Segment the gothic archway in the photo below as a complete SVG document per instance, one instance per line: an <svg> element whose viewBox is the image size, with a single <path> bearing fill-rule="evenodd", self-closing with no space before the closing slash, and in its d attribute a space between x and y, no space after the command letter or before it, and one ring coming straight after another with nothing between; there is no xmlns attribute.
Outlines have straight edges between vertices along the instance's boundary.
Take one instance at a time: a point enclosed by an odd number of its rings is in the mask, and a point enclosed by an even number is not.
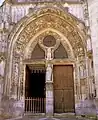
<svg viewBox="0 0 98 120"><path fill-rule="evenodd" d="M13 95L19 98L24 97L24 73L24 65L23 61L26 59L28 59L31 53L31 52L36 44L36 40L37 42L41 38L46 36L47 35L51 34L57 38L59 42L59 40L60 40L67 51L69 57L68 58L69 61L74 65L75 69L75 73L74 77L77 73L77 59L79 59L84 60L86 56L86 40L85 31L81 30L81 28L79 28L80 21L79 21L74 17L70 14L62 10L53 8L52 6L51 8L47 7L49 8L44 8L26 16L27 17L23 19L18 23L9 37L10 41L8 52L8 56L6 72L8 72L6 75L6 77L5 84L9 85L9 87L5 86L5 91L3 92L7 95L11 96ZM18 91L18 97L17 94L17 88L19 88Z"/></svg>

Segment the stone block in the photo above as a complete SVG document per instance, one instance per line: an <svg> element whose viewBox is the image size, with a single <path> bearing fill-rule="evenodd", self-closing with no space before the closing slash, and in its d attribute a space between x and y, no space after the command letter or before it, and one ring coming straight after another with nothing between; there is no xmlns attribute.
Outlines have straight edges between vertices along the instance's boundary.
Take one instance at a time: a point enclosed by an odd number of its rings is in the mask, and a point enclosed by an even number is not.
<svg viewBox="0 0 98 120"><path fill-rule="evenodd" d="M85 101L81 101L79 106L76 107L76 115L96 115L96 106L94 100L83 100Z"/></svg>
<svg viewBox="0 0 98 120"><path fill-rule="evenodd" d="M2 102L2 107L1 105L2 111L1 115L2 113L3 117L4 115L8 115L12 117L12 118L15 117L22 116L24 111L24 102L22 100L18 100L18 101L12 98L10 99L7 97L3 97Z"/></svg>

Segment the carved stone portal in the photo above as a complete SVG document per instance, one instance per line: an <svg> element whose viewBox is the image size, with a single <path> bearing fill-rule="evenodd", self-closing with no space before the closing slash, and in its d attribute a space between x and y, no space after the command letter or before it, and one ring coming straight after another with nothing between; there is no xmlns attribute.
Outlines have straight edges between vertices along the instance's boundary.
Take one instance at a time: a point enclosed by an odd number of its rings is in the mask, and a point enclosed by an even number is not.
<svg viewBox="0 0 98 120"><path fill-rule="evenodd" d="M4 90L5 95L10 96L15 95L18 100L24 99L25 98L24 94L25 84L25 60L29 59L29 60L28 64L34 64L43 64L41 63L47 64L47 62L51 62L55 64L56 62L60 64L75 64L77 59L76 60L77 57L81 58L81 57L85 59L85 43L86 37L84 33L80 31L77 25L80 21L76 19L70 14L62 10L58 9L56 9L52 6L51 8L44 8L33 13L29 15L25 18L17 25L18 27L12 33L9 38L11 42L10 42L9 46L7 63L6 76L5 84L8 84L9 87L5 86L5 92ZM45 51L45 57L46 59L38 61L31 61L33 60L28 58L30 58L31 54L35 47L37 43L39 44L41 48ZM61 59L57 60L57 61L53 59L53 53L58 47L60 43L62 44L65 49L67 53L68 57L63 60ZM49 64L48 63L47 69L47 73L46 79L50 81L51 79L52 74L52 70ZM57 39L56 40L50 41L48 41L52 43L47 44L45 40L43 39L48 35L53 35L53 38ZM53 87L53 86L47 83L48 88L49 86ZM51 94L51 90L47 91L50 95ZM51 97L53 98L53 91ZM75 74L77 74L77 71L75 71ZM74 78L74 82L76 79L78 78Z"/></svg>

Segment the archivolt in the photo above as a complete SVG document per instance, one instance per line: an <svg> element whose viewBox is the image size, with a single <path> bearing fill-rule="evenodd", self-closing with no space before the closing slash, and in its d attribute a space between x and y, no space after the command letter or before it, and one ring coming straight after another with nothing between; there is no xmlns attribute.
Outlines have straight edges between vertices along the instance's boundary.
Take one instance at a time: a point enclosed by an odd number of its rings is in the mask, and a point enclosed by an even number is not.
<svg viewBox="0 0 98 120"><path fill-rule="evenodd" d="M11 42L9 46L9 52L12 52L14 48L16 51L16 48L19 52L24 50L22 49L26 47L25 46L36 34L37 33L47 28L52 28L61 32L69 41L73 49L75 56L77 56L81 54L84 54L86 50L86 38L85 33L78 28L77 26L79 23L79 21L75 19L72 15L68 14L67 12L65 13L62 11L58 10L54 8L45 8L41 10L40 10L33 14L28 15L27 18L25 18L22 20L20 22L17 26L16 31L15 29L13 35L10 36ZM22 50L19 50L20 49Z"/></svg>
<svg viewBox="0 0 98 120"><path fill-rule="evenodd" d="M8 65L6 71L7 69L8 76L6 76L6 84L8 84L12 83L11 80L12 81L11 79L15 80L15 76L18 76L16 75L15 74L15 64L17 65L18 69L23 72L22 69L23 69L21 65L20 64L20 60L24 58L25 53L25 49L28 44L36 36L42 31L50 29L50 30L54 31L59 34L61 34L65 37L68 44L69 48L70 49L72 54L74 54L74 58L76 58L78 56L85 56L86 48L86 37L84 32L80 30L77 26L80 22L73 17L73 16L66 12L62 11L58 9L58 10L54 8L44 8L40 10L27 16L23 19L15 26L13 31L10 35L9 38L11 42L10 41L8 52ZM8 90L9 92L11 88L10 87L5 89L10 89ZM19 79L23 79L22 77ZM10 60L10 65L9 63ZM10 79L11 81L9 82ZM17 79L16 81L18 81ZM12 85L8 85L10 86ZM32 42L33 44L33 41ZM22 76L22 73L21 74Z"/></svg>

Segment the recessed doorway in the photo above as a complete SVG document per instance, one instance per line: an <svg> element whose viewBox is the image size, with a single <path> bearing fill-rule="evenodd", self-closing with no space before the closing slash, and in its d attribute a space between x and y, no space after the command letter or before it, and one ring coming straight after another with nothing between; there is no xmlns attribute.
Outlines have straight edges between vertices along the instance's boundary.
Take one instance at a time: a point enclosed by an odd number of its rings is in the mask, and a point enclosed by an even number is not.
<svg viewBox="0 0 98 120"><path fill-rule="evenodd" d="M40 113L44 113L45 111L45 70L44 66L40 66L26 65L26 74L25 89L25 112Z"/></svg>

